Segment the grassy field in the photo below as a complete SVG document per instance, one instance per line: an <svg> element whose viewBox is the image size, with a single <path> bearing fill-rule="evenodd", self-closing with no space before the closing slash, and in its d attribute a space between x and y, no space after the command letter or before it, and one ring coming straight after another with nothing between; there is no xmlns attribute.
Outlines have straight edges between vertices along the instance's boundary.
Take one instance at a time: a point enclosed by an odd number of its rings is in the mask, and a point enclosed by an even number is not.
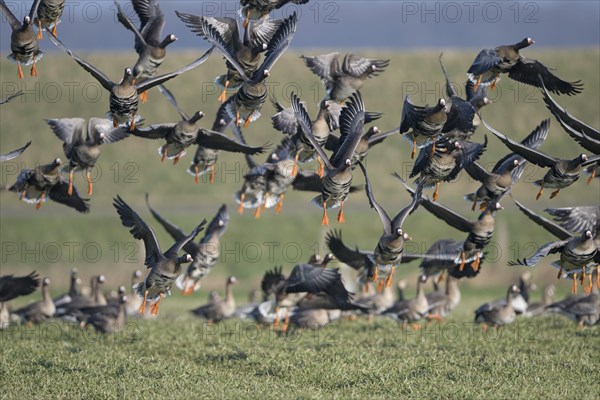
<svg viewBox="0 0 600 400"><path fill-rule="evenodd" d="M265 329L254 340L254 327L232 321L222 327L206 327L188 317L184 311L205 301L207 291L187 298L177 294L163 302L159 320L135 322L125 334L103 338L85 335L64 325L47 325L28 331L17 328L1 333L2 351L1 398L88 398L199 397L230 397L350 398L419 397L460 398L600 397L598 386L589 384L599 372L600 354L592 349L600 342L599 329L577 330L571 322L556 318L521 322L503 331L500 337L485 337L471 325L472 311L483 302L502 295L523 269L506 267L506 260L525 257L553 237L525 220L508 198L498 219L491 255L478 279L461 282L463 301L452 321L415 334L402 330L391 320L378 320L374 323L343 321L317 333L300 332L286 339ZM172 240L151 219L144 205L144 193L149 192L154 208L188 231L203 218L211 219L222 202L230 207L231 223L223 241L221 262L204 282L204 289L222 289L226 275L235 274L240 280L235 296L243 300L250 289L257 287L264 270L283 264L285 272L315 252L324 253L323 238L328 230L320 226L321 211L309 204L312 194L289 192L281 216L269 211L256 221L249 212L238 216L232 194L239 189L245 165L242 155L220 155L215 183L196 185L185 171L194 153L192 148L176 167L161 161L155 150L163 143L132 138L105 147L99 161L90 215L81 215L61 205L46 203L39 211L19 201L14 193L0 193L0 273L27 273L34 269L52 278L54 294L66 288L68 270L77 266L83 279L98 273L106 274L109 289L127 282L132 270L143 267L144 249L121 225L110 201L117 193L153 225L165 250ZM0 153L4 153L32 140L33 144L20 159L0 165L0 184L11 185L22 167L64 156L59 142L42 118L102 116L108 109L108 97L83 70L63 54L48 54L38 66L39 78L16 81L16 67L0 57L1 98L21 88L28 94L0 108ZM368 110L385 113L376 124L384 131L398 126L404 97L409 93L416 104L432 103L445 94L437 52L372 53L367 56L392 59L384 74L369 81L362 91ZM565 80L583 80L585 92L573 97L554 97L574 115L599 128L600 50L596 49L527 51L528 56L541 59ZM494 127L519 141L549 115L537 91L504 78L490 96L495 103L483 110L483 117ZM396 170L406 177L411 170L410 145L396 136L371 151L366 162L377 198L392 215L410 200L390 173ZM218 106L214 77L223 71L223 60L215 53L205 65L167 84L185 111L203 110L208 127ZM289 52L278 62L269 81L271 94L284 103L292 91L299 93L313 115L324 91L299 59L299 53ZM596 204L600 198L597 181L587 187L583 178L553 200L534 201L537 188L530 183L544 173L531 166L514 190L514 196L538 212L549 206ZM341 227L346 243L372 250L381 232L381 225L362 192L350 197L346 206L347 222ZM448 237L461 239L465 236L421 210L406 221L405 230L416 240L406 248L423 251L436 240ZM479 186L463 174L456 183L441 185L440 200L471 219L478 217L461 197ZM178 120L178 115L155 89L140 110L147 124ZM270 127L273 106L266 104L261 119L244 131L249 144L277 143L281 136ZM122 69L135 61L131 54L81 54L115 80L121 79ZM569 158L583 152L552 119L549 137L542 150ZM466 71L476 52L444 50L444 59L451 77L462 87ZM481 159L490 166L508 150L490 133L488 149ZM538 285L557 282L549 259L531 271ZM179 53L167 60L161 70L170 71L194 59L197 53ZM401 268L397 275L415 283L417 263ZM570 282L559 282L559 297L569 292ZM37 293L15 302L16 307L38 298ZM80 191L85 191L85 179L79 174L75 181ZM344 267L346 283L351 286L355 277ZM484 127L476 133L474 140L483 141Z"/></svg>

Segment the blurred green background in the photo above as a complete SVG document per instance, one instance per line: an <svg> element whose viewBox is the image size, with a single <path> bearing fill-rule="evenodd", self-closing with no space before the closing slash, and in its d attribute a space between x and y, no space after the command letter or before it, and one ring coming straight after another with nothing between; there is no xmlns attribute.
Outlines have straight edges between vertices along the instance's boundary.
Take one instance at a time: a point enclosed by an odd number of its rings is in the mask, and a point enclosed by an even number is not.
<svg viewBox="0 0 600 400"><path fill-rule="evenodd" d="M338 226L330 211L331 227L320 227L321 211L309 203L314 194L289 191L280 216L269 210L256 220L249 211L239 216L232 194L240 188L246 165L243 155L220 153L215 182L211 186L205 178L198 186L186 171L196 149L190 148L178 165L161 161L156 149L164 143L132 137L116 144L105 146L97 166L91 214L83 215L51 201L39 209L19 201L16 194L3 191L0 195L0 251L1 273L27 274L34 269L53 279L53 290L59 292L68 285L68 270L77 266L85 283L92 274L105 273L109 289L127 282L132 271L143 266L143 243L134 240L122 225L110 201L118 193L154 228L164 251L173 241L150 215L143 200L147 191L155 209L188 232L203 218L210 220L222 202L228 204L231 221L223 240L221 261L203 283L203 288L222 290L225 277L232 274L238 277L237 297L245 298L249 290L258 287L263 271L281 264L288 273L295 263L306 261L313 252L326 253L322 240L329 229L341 229L345 243L371 251L383 230L375 211L370 209L363 191L352 195L346 203L346 223ZM16 66L0 57L1 98L21 89L27 94L0 108L0 152L4 153L32 140L32 146L19 158L1 165L1 185L11 185L22 167L48 162L58 156L65 160L60 143L42 119L103 116L108 108L108 96L86 72L64 54L50 54L38 64L39 77L17 81ZM439 51L400 52L365 52L363 56L391 59L390 65L382 75L368 81L362 92L368 110L385 113L376 125L385 132L399 125L403 99L408 93L416 104L432 103L445 94L443 75L438 63ZM492 126L519 141L546 117L552 119L549 137L541 149L553 155L570 158L584 151L562 130L547 110L537 89L518 84L504 76L496 90L488 95L495 102L481 113ZM514 281L523 268L506 266L507 260L530 255L538 246L554 239L543 229L527 221L508 197L499 216L489 259L478 278L464 281L461 287L485 295L504 293L507 283ZM586 84L583 93L573 97L553 96L575 116L595 127L600 127L599 98L600 49L596 48L565 50L527 51L527 56L540 59L560 77L571 82L580 79ZM369 152L367 166L377 199L391 215L406 205L410 197L389 173L396 171L407 177L411 169L410 145L395 135ZM209 128L219 105L213 78L224 71L223 59L216 51L204 65L166 84L188 114L201 109L206 115L201 124ZM292 90L300 95L313 117L324 92L319 81L304 65L298 53L289 51L280 59L268 81L270 94L286 104ZM530 165L512 194L537 212L547 207L597 204L600 200L599 181L587 186L585 176L550 202L548 192L536 203L537 188L531 184L544 172ZM424 251L435 241L442 238L464 239L466 234L454 230L422 209L408 218L404 228L416 241L406 246L411 251ZM478 218L462 197L479 186L463 173L457 182L440 186L440 201L469 218ZM133 53L81 53L82 57L97 66L116 82L121 79L123 68L136 62ZM267 103L262 110L262 118L243 131L250 145L277 144L283 136L271 127L272 104ZM155 88L139 111L148 124L179 120L178 114ZM465 73L478 50L463 51L444 50L444 61L452 79L463 94ZM488 168L509 151L490 133L488 147L481 160ZM204 48L192 53L171 52L160 71L171 71L193 60ZM550 257L531 270L538 285L556 281L556 271L548 266L554 258ZM204 302L206 290L184 300L178 293L167 309ZM418 262L401 266L395 275L415 282ZM79 193L85 193L86 183L82 174L75 175ZM354 272L343 266L348 285L354 282ZM482 142L486 129L481 126L472 139ZM558 290L566 292L571 283L562 281ZM361 184L364 178L357 171L354 183ZM255 156L262 163L266 155Z"/></svg>

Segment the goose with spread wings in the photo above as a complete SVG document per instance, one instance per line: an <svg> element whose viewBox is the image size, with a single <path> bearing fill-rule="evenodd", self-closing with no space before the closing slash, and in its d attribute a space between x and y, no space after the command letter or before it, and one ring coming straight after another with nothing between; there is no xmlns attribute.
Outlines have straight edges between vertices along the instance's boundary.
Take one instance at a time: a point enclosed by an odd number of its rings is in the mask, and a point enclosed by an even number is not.
<svg viewBox="0 0 600 400"><path fill-rule="evenodd" d="M264 152L264 147L250 147L232 140L222 133L198 126L198 122L204 117L204 113L198 111L190 116L179 107L175 98L169 90L163 88L160 92L165 95L181 116L182 120L175 123L164 123L151 125L143 128L135 128L131 133L135 136L148 139L163 139L167 142L159 148L158 152L163 162L165 158L173 160L173 164L177 164L180 159L187 153L187 148L195 144L203 147L234 152L240 152L250 154L255 154Z"/></svg>
<svg viewBox="0 0 600 400"><path fill-rule="evenodd" d="M465 171L474 179L482 183L476 192L466 195L465 200L473 202L472 208L473 212L478 202L481 202L480 210L485 209L489 201L504 194L511 189L512 185L519 180L524 170L527 161L521 156L515 153L510 153L498 161L490 172L476 162L471 163L465 167ZM538 149L547 138L549 125L549 120L545 120L532 131L526 138L521 141L521 144L532 149Z"/></svg>
<svg viewBox="0 0 600 400"><path fill-rule="evenodd" d="M87 193L91 196L93 189L93 183L90 177L90 172L95 165L101 153L100 146L103 144L113 143L121 140L129 136L129 131L116 129L112 125L111 121L103 118L90 118L86 125L85 119L81 118L61 118L57 119L47 119L45 120L55 134L63 143L63 149L65 154L69 161L69 181L68 194L70 197L73 193L73 172L78 169L85 170L88 186Z"/></svg>
<svg viewBox="0 0 600 400"><path fill-rule="evenodd" d="M363 100L360 92L355 92L340 113L340 139L338 147L331 157L328 157L313 135L311 127L311 121L306 110L296 95L292 93L291 102L301 132L310 142L324 162L324 175L322 179L322 194L314 198L312 202L323 209L322 225L328 225L327 208L333 208L340 207L337 219L341 224L345 221L343 205L350 192L352 180L352 157L363 134L365 119L365 109Z"/></svg>
<svg viewBox="0 0 600 400"><path fill-rule="evenodd" d="M209 224L203 237L198 243L190 241L184 245L183 249L194 258L187 268L185 273L180 275L176 281L177 287L181 290L183 295L188 295L200 289L201 285L201 281L211 270L217 263L220 253L220 242L222 237L226 231L229 223L229 215L227 210L227 206L223 203ZM148 194L146 194L146 203L152 215L163 227L171 236L176 241L180 240L186 236L182 229L170 222L151 207Z"/></svg>
<svg viewBox="0 0 600 400"><path fill-rule="evenodd" d="M131 131L135 130L135 126L139 103L139 94L155 86L159 85L199 66L209 57L213 50L213 46L199 58L179 70L139 82L135 81L135 77L131 68L126 68L122 79L120 83L116 83L109 79L104 73L94 66L82 59L70 50L55 36L50 34L51 40L62 50L74 59L80 66L94 77L102 87L110 93L110 116L113 121L113 125L115 128L121 125L129 125Z"/></svg>
<svg viewBox="0 0 600 400"><path fill-rule="evenodd" d="M511 150L524 158L531 163L550 170L542 178L534 183L541 187L536 197L536 201L541 197L545 188L555 188L556 190L551 193L550 199L556 197L559 193L561 189L568 187L578 180L583 169L588 166L600 161L600 155L589 157L584 153L572 159L563 159L551 156L539 150L531 148L513 140L496 130L483 121L487 129L491 132ZM543 122L549 126L549 119Z"/></svg>
<svg viewBox="0 0 600 400"><path fill-rule="evenodd" d="M399 133L404 136L404 138L412 143L411 159L414 159L418 147L423 147L432 142L431 151L435 150L436 138L440 136L447 121L449 108L446 103L445 99L440 98L435 106L419 106L412 103L408 94L403 104L402 117L399 129Z"/></svg>
<svg viewBox="0 0 600 400"><path fill-rule="evenodd" d="M600 230L600 205L595 205L593 206L579 206L556 208L548 208L545 211L552 215L554 220L562 227L570 232L579 233L589 229L594 234Z"/></svg>
<svg viewBox="0 0 600 400"><path fill-rule="evenodd" d="M30 73L33 77L37 77L37 71L36 64L42 58L44 54L39 48L37 36L33 29L34 18L41 0L35 0L32 5L29 14L25 16L22 23L20 22L10 10L4 0L0 0L0 9L4 14L12 30L11 37L11 52L7 57L9 60L17 63L19 79L24 79L24 76L21 65L32 65Z"/></svg>
<svg viewBox="0 0 600 400"><path fill-rule="evenodd" d="M541 259L551 254L560 253L560 258L558 262L553 262L551 265L559 269L558 279L568 276L572 276L573 280L573 285L572 289L573 293L577 293L577 276L580 272L581 283L584 283L588 267L592 264L600 264L600 253L597 242L600 242L600 231L596 232L595 237L591 230L586 230L573 234L567 230L547 219L538 215L515 199L513 199L518 208L530 219L537 224L541 226L559 239L542 245L532 256L518 260L509 262L509 265L535 266ZM589 279L588 289L592 287L592 278L590 273Z"/></svg>
<svg viewBox="0 0 600 400"><path fill-rule="evenodd" d="M580 93L583 89L583 85L580 81L568 82L559 78L538 60L527 58L520 54L521 50L535 43L532 38L526 38L516 44L499 46L493 49L484 49L478 54L467 72L467 76L475 85L475 91L480 84L486 86L492 85L490 89L494 89L501 73L508 73L509 78L534 87L541 87L539 77L540 75L546 88L552 92L559 94L574 95Z"/></svg>
<svg viewBox="0 0 600 400"><path fill-rule="evenodd" d="M59 157L50 163L42 165L38 165L32 169L23 169L20 173L15 183L8 190L19 194L19 198L28 203L36 204L36 209L39 209L48 198L54 201L75 209L82 213L88 213L90 208L88 199L82 199L74 187L72 195L68 195L69 187L68 181L61 176L60 169L63 164Z"/></svg>
<svg viewBox="0 0 600 400"><path fill-rule="evenodd" d="M117 20L127 29L134 33L135 37L135 50L138 55L138 59L133 67L133 75L138 83L155 77L159 69L166 57L166 50L167 46L176 41L177 37L171 33L162 39L162 34L165 24L165 17L161 10L157 0L132 0L131 2L134 10L140 21L140 27L137 28L122 9L116 0L115 5L117 9ZM147 90L140 93L140 102L145 103L148 97Z"/></svg>
<svg viewBox="0 0 600 400"><path fill-rule="evenodd" d="M30 146L32 142L28 141L25 145L20 148L17 149L4 154L0 154L0 162L8 161L18 157Z"/></svg>
<svg viewBox="0 0 600 400"><path fill-rule="evenodd" d="M190 234L179 239L164 254L160 249L155 233L143 220L121 197L117 195L113 203L124 227L131 228L130 232L135 239L143 240L146 254L144 263L149 270L145 280L137 284L133 288L138 296L144 299L138 311L142 314L145 313L147 302L151 302L151 314L157 316L160 302L164 296L170 295L170 290L177 278L182 272L182 264L192 261L193 257L188 253L179 258L178 254L188 242L192 241L204 227L206 220L202 221Z"/></svg>

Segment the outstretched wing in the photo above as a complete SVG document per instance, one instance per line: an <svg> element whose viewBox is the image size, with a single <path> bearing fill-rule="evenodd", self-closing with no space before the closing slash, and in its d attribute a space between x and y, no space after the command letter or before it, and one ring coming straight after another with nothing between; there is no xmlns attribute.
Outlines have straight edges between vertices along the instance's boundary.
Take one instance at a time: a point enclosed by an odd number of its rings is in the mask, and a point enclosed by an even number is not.
<svg viewBox="0 0 600 400"><path fill-rule="evenodd" d="M523 258L522 260L510 261L509 260L508 265L512 266L516 265L527 266L531 267L536 265L540 260L550 254L554 254L560 252L568 242L568 240L558 241L550 242L540 247L538 251L529 258Z"/></svg>
<svg viewBox="0 0 600 400"><path fill-rule="evenodd" d="M587 230L593 232L597 232L600 228L600 206L583 206L559 208L551 208L544 210L554 217L554 220L558 222L563 228L572 232L581 233Z"/></svg>
<svg viewBox="0 0 600 400"><path fill-rule="evenodd" d="M356 270L359 270L367 267L372 264L371 258L369 256L373 254L372 252L367 252L349 248L343 243L341 231L337 230L327 232L326 239L326 244L337 260L347 265Z"/></svg>
<svg viewBox="0 0 600 400"><path fill-rule="evenodd" d="M28 141L24 146L18 149L12 151L5 154L1 154L0 157L0 161L8 161L13 159L19 156L31 145L31 141Z"/></svg>
<svg viewBox="0 0 600 400"><path fill-rule="evenodd" d="M390 218L386 212L376 200L373 193L371 184L368 177L366 169L362 162L358 160L358 164L363 173L365 178L367 198L368 198L371 208L374 208L379 216L383 226L384 231L388 234L392 234L392 222Z"/></svg>
<svg viewBox="0 0 600 400"><path fill-rule="evenodd" d="M545 87L550 91L557 94L565 94L571 96L582 92L583 88L581 81L569 82L562 80L555 75L545 66L537 60L524 57L521 56L517 64L512 67L509 72L509 77L517 81L536 87L540 88L541 84L539 78L540 75Z"/></svg>
<svg viewBox="0 0 600 400"><path fill-rule="evenodd" d="M51 189L48 194L50 198L54 201L75 209L82 213L88 213L90 209L89 203L89 199L82 199L79 195L76 188L74 186L72 195L68 195L68 181L61 179L60 182L55 185Z"/></svg>
<svg viewBox="0 0 600 400"><path fill-rule="evenodd" d="M9 301L17 297L27 295L35 291L40 284L40 280L35 271L26 276L20 277L15 277L11 275L3 276L0 277L0 302L4 302Z"/></svg>
<svg viewBox="0 0 600 400"><path fill-rule="evenodd" d="M526 216L537 224L541 226L549 232L554 235L558 238L562 240L570 239L573 235L569 232L558 225L545 218L538 215L534 212L526 207L517 200L513 198L513 200L518 207Z"/></svg>

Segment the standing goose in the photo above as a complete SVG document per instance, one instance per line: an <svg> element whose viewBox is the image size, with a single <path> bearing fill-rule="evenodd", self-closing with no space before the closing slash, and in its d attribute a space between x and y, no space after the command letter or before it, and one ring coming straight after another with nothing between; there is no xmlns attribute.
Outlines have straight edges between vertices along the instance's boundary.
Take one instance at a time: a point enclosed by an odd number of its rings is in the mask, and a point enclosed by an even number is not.
<svg viewBox="0 0 600 400"><path fill-rule="evenodd" d="M3 162L11 160L18 157L31 145L31 141L28 141L24 146L15 150L9 152L5 154L0 154L0 162Z"/></svg>
<svg viewBox="0 0 600 400"><path fill-rule="evenodd" d="M62 306L71 302L75 299L80 296L79 290L79 286L81 283L81 279L78 277L76 268L73 268L70 273L70 283L68 292L53 298L53 301L57 307Z"/></svg>
<svg viewBox="0 0 600 400"><path fill-rule="evenodd" d="M419 175L415 182L417 184L427 188L435 186L435 190L433 194L433 200L438 201L439 186L442 181L446 182L450 182L456 178L462 170L480 158L487 147L487 136L485 136L485 140L483 144L455 140L448 138L444 138L436 144L429 144L421 149L415 162L409 178Z"/></svg>
<svg viewBox="0 0 600 400"><path fill-rule="evenodd" d="M476 192L466 195L465 200L473 202L472 208L473 212L478 202L481 202L480 211L486 208L489 201L504 194L511 189L512 185L519 180L523 172L526 161L523 157L515 153L510 153L498 161L494 166L491 172L487 172L483 167L476 162L471 163L465 167L466 172L474 179L482 183L482 184ZM543 120L526 138L521 141L521 144L532 149L538 149L545 140L548 134L549 120Z"/></svg>
<svg viewBox="0 0 600 400"><path fill-rule="evenodd" d="M63 143L63 149L65 154L69 161L69 182L68 193L70 197L73 193L73 172L78 169L85 170L88 185L87 194L91 195L93 191L93 183L90 177L90 172L95 165L100 155L100 146L103 144L113 143L121 140L125 138L130 134L126 131L112 128L111 121L103 118L90 118L87 124L87 132L86 129L86 121L82 118L62 118L60 119L47 119L45 120L51 128L54 133Z"/></svg>
<svg viewBox="0 0 600 400"><path fill-rule="evenodd" d="M124 329L126 322L126 310L127 296L122 293L119 297L116 315L115 315L113 310L106 312L97 312L88 317L84 324L84 327L91 325L95 328L95 330L101 333L115 333L120 332Z"/></svg>
<svg viewBox="0 0 600 400"><path fill-rule="evenodd" d="M382 316L388 316L403 324L405 328L407 323L412 323L413 329L419 329L420 327L418 321L428 316L431 308L424 291L424 285L426 281L426 277L420 275L417 280L417 290L416 297L412 299L398 301L391 307L381 313Z"/></svg>
<svg viewBox="0 0 600 400"><path fill-rule="evenodd" d="M438 218L443 220L452 227L469 234L464 242L459 254L454 260L454 264L459 264L458 272L462 272L465 265L469 262L472 269L476 272L479 270L481 261L485 250L492 239L495 228L495 216L496 212L504 208L499 202L502 197L496 198L495 201L489 203L487 207L479 216L477 220L471 221L465 218L442 204L434 202L422 196L420 203L431 213ZM399 178L409 193L413 194L416 192L411 188L397 175L394 175Z"/></svg>
<svg viewBox="0 0 600 400"><path fill-rule="evenodd" d="M177 110L183 120L176 123L169 123L155 124L145 128L137 128L131 132L135 136L150 139L163 139L167 142L157 150L163 162L166 158L173 159L173 164L177 164L180 158L185 155L188 147L194 144L204 147L220 150L253 154L262 153L265 147L252 147L243 145L229 138L220 132L211 130L198 126L198 121L205 116L199 111L190 116L178 107L176 100L168 90L161 90Z"/></svg>
<svg viewBox="0 0 600 400"><path fill-rule="evenodd" d="M225 291L226 295L224 300L218 297L213 299L211 295L211 301L207 304L190 311L196 316L207 320L209 323L214 322L220 322L233 316L236 310L235 299L232 290L232 285L236 284L237 280L234 276L230 276L226 282Z"/></svg>
<svg viewBox="0 0 600 400"><path fill-rule="evenodd" d="M592 326L600 321L600 294L597 287L593 287L588 295L568 301L563 301L552 304L547 307L548 312L557 312L577 322L579 328L583 328L585 326Z"/></svg>
<svg viewBox="0 0 600 400"><path fill-rule="evenodd" d="M600 154L600 131L575 118L557 103L554 100L542 84L544 100L548 108L558 121L565 131L570 136L584 148L596 155ZM594 165L589 166L587 170L590 174L587 182L588 186L596 176L600 177L600 160Z"/></svg>
<svg viewBox="0 0 600 400"><path fill-rule="evenodd" d="M38 32L37 39L42 41L42 30L52 28L52 34L56 36L57 30L57 26L61 17L62 16L65 4L65 0L41 0L37 12L36 22L38 26Z"/></svg>
<svg viewBox="0 0 600 400"><path fill-rule="evenodd" d="M568 187L578 180L581 174L583 168L600 161L600 155L593 156L588 158L584 153L572 159L562 159L548 155L539 150L531 148L515 141L507 137L493 128L484 121L482 122L486 127L491 132L511 150L531 163L544 168L550 168L541 180L536 181L535 184L541 187L536 197L536 201L540 198L545 187L553 188L557 189L550 196L551 199L557 196L561 189ZM549 126L549 119L545 121Z"/></svg>
<svg viewBox="0 0 600 400"><path fill-rule="evenodd" d="M14 313L29 323L40 323L54 316L56 311L56 308L50 294L50 278L44 278L42 282L42 300L31 304L15 311Z"/></svg>
<svg viewBox="0 0 600 400"><path fill-rule="evenodd" d="M367 79L377 76L389 66L389 60L380 60L364 58L354 54L346 54L340 66L339 56L338 52L311 57L301 56L308 68L320 78L327 92L326 99L339 103L343 103L356 92L361 89Z"/></svg>
<svg viewBox="0 0 600 400"><path fill-rule="evenodd" d="M60 172L62 161L57 158L51 163L37 166L33 169L23 169L20 173L15 183L8 190L19 193L20 199L29 203L35 203L38 210L48 198L54 201L75 209L81 213L85 213L89 212L89 208L88 199L82 199L78 194L75 188L73 190L73 195L68 195L69 185L68 181L61 177Z"/></svg>
<svg viewBox="0 0 600 400"><path fill-rule="evenodd" d="M429 304L435 305L430 310L431 316L440 316L434 319L439 319L447 317L460 302L461 298L461 294L458 285L458 280L449 274L446 278L445 288L436 291L426 295Z"/></svg>
<svg viewBox="0 0 600 400"><path fill-rule="evenodd" d="M373 252L372 261L374 264L373 280L381 279L385 280L385 287L391 287L392 280L395 269L401 260L404 247L404 241L411 239L409 235L404 232L403 225L407 217L413 212L419 201L421 196L422 186L418 186L410 204L404 208L392 219L388 215L381 205L376 200L367 173L366 169L360 161L358 164L362 171L365 177L367 197L371 208L375 209L380 219L383 226L383 233L379 238L378 243Z"/></svg>
<svg viewBox="0 0 600 400"><path fill-rule="evenodd" d="M136 28L132 22L122 10L118 3L114 1L117 8L117 18L123 25L127 29L133 32L135 36L135 50L138 55L138 59L133 68L133 75L136 80L136 84L155 77L166 56L166 47L177 40L176 35L170 34L161 39L163 29L165 24L165 18L158 4L157 0L131 0L133 8L140 20L140 29ZM147 90L140 92L140 99L143 104L147 101Z"/></svg>
<svg viewBox="0 0 600 400"><path fill-rule="evenodd" d="M23 71L20 64L27 65L32 65L30 75L36 77L37 75L36 63L42 58L44 54L39 48L37 36L33 29L33 19L36 13L41 0L34 0L30 10L29 14L25 16L22 23L15 17L6 4L4 0L0 0L0 7L12 29L11 40L11 53L6 57L10 60L17 63L19 79L24 79Z"/></svg>
<svg viewBox="0 0 600 400"><path fill-rule="evenodd" d="M195 33L218 47L225 54L227 73L216 78L215 83L224 89L218 99L223 103L226 99L227 88L237 89L243 84L244 79L229 59L234 59L242 68L245 75L250 76L257 70L260 64L260 54L267 50L267 44L271 42L272 38L283 21L281 20L274 21L267 19L250 23L244 27L243 40L240 34L236 19L225 17L221 18L190 15L176 11L177 16Z"/></svg>
<svg viewBox="0 0 600 400"><path fill-rule="evenodd" d="M181 290L184 295L188 295L200 289L201 279L208 274L218 261L220 254L220 242L222 237L227 229L229 221L229 217L226 205L223 204L209 224L203 237L198 244L190 241L184 245L183 250L194 258L187 268L186 272L178 277L176 281L177 287ZM185 234L181 229L164 218L150 206L148 193L146 196L146 203L152 215L163 227L171 236L174 240L178 241L184 238Z"/></svg>
<svg viewBox="0 0 600 400"><path fill-rule="evenodd" d="M540 76L546 88L554 93L561 94L574 95L580 93L583 85L579 81L573 82L567 82L562 80L550 72L550 70L537 60L527 58L521 55L519 51L535 43L533 39L527 38L513 45L505 45L499 46L494 49L484 49L477 55L467 73L468 78L475 84L475 91L480 84L486 86L490 85L493 91L499 78L499 73L507 73L510 78L525 84L540 88L541 83L539 78Z"/></svg>
<svg viewBox="0 0 600 400"><path fill-rule="evenodd" d="M122 124L129 125L131 131L135 129L136 118L139 102L139 94L153 87L163 83L199 66L209 57L212 52L213 48L211 48L202 56L193 62L182 68L176 71L158 76L138 83L135 79L131 68L125 68L123 78L119 84L112 81L100 70L82 59L70 50L55 36L50 34L51 40L62 50L74 59L80 66L94 77L100 84L105 89L110 93L110 113L115 128Z"/></svg>
<svg viewBox="0 0 600 400"><path fill-rule="evenodd" d="M402 135L413 144L411 155L411 159L415 158L417 146L422 147L432 141L433 145L431 151L435 151L436 138L440 135L448 117L448 110L444 99L440 98L435 106L418 106L411 103L409 94L407 95L404 102L402 113L402 119L400 124L399 133Z"/></svg>
<svg viewBox="0 0 600 400"><path fill-rule="evenodd" d="M600 254L596 241L600 241L600 230L594 236L590 230L586 230L575 236L558 225L545 218L538 215L526 207L515 199L513 199L518 208L530 219L548 231L559 239L542 245L535 254L527 258L509 262L509 265L535 266L541 259L551 254L560 253L560 260L551 264L553 267L559 268L558 279L567 276L572 276L573 280L572 292L577 294L577 274L581 272L581 283L584 283L586 275L586 267L591 264L600 261ZM589 281L586 291L591 290L592 282L592 276L588 273Z"/></svg>
<svg viewBox="0 0 600 400"><path fill-rule="evenodd" d="M322 225L329 225L327 214L327 208L341 207L337 218L339 224L345 222L343 209L344 203L349 194L352 181L352 157L362 136L365 118L365 112L364 103L360 92L355 92L342 110L340 117L340 141L339 146L329 159L326 154L313 135L311 128L311 122L307 112L296 95L292 94L291 103L302 134L309 140L325 164L325 171L322 180L322 194L314 198L312 203L323 209Z"/></svg>
<svg viewBox="0 0 600 400"><path fill-rule="evenodd" d="M134 288L137 295L143 299L139 312L144 315L147 301L151 303L151 315L157 315L160 302L164 296L170 294L170 290L176 279L182 272L181 264L192 261L192 257L189 253L179 258L179 251L202 230L206 220L202 221L190 234L176 241L165 253L161 252L155 233L141 218L138 214L129 207L121 197L117 196L114 200L113 204L119 215L123 226L130 228L130 232L135 239L143 240L146 254L144 263L150 270L144 281L137 284Z"/></svg>
<svg viewBox="0 0 600 400"><path fill-rule="evenodd" d="M483 331L487 331L488 325L494 326L498 329L502 326L513 323L516 318L516 314L512 304L512 298L520 292L516 285L511 285L507 291L506 300L504 303L486 303L479 307L475 312L475 323L482 323Z"/></svg>

